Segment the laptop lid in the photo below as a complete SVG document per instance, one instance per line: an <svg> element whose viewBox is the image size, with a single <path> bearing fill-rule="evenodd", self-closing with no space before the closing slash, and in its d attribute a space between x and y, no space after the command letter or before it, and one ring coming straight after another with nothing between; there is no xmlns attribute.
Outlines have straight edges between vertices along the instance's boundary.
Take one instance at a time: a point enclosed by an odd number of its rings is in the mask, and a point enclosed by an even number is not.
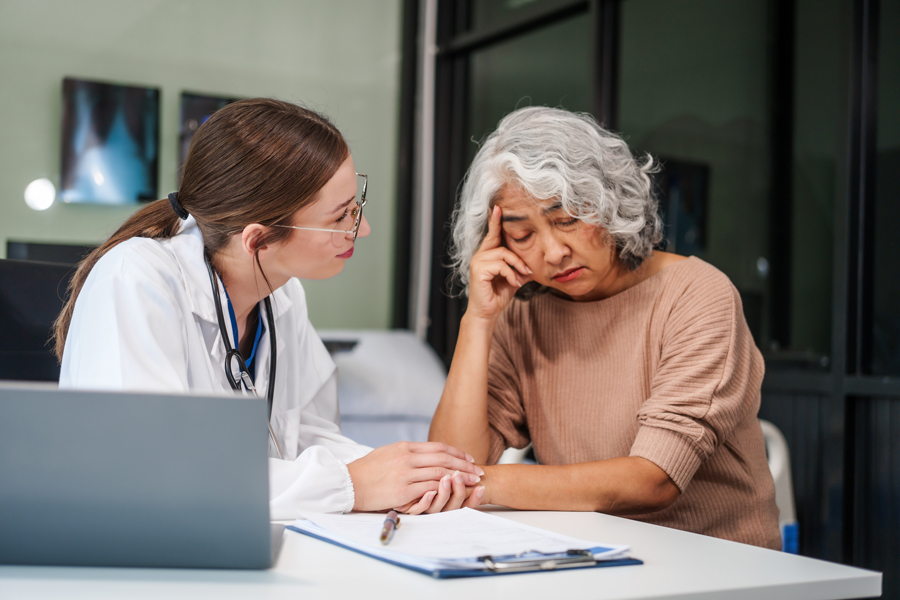
<svg viewBox="0 0 900 600"><path fill-rule="evenodd" d="M269 520L266 403L249 397L208 397L63 390L44 384L6 384L0 386L0 564L226 568L260 569L272 566L272 545Z"/></svg>

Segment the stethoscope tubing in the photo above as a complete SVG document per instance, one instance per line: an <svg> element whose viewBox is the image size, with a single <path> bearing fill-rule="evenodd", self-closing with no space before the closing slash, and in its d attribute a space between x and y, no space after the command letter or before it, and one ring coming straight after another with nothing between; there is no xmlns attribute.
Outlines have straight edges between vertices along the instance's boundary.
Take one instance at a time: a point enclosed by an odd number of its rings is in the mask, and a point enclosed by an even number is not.
<svg viewBox="0 0 900 600"><path fill-rule="evenodd" d="M254 385L245 361L240 352L232 347L228 333L221 304L218 282L218 278L211 263L208 253L204 249L204 258L209 276L217 317L220 332L226 352L226 358L224 366L227 380L234 391L242 391L242 383L247 390L259 397L258 391ZM269 434L279 458L284 458L281 448L270 422L273 408L277 357L277 348L274 318L270 297L266 297L264 301L270 344L269 375L266 398L268 407L268 416L267 421ZM236 381L231 366L233 360L237 360L241 381Z"/></svg>

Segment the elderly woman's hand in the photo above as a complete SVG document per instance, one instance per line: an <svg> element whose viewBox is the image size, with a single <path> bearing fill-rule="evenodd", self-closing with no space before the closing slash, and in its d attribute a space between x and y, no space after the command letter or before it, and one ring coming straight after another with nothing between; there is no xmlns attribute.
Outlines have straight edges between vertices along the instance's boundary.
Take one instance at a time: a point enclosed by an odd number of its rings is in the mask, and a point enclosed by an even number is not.
<svg viewBox="0 0 900 600"><path fill-rule="evenodd" d="M469 291L469 300L466 314L477 318L494 321L508 304L518 289L531 279L532 271L520 257L502 245L501 218L501 208L494 206L490 215L488 232L479 249L474 255L470 264Z"/></svg>
<svg viewBox="0 0 900 600"><path fill-rule="evenodd" d="M450 511L465 507L476 508L480 505L484 497L485 489L484 485L470 486L465 485L465 476L458 471L453 474L446 475L440 480L438 490L426 493L422 498L412 501L401 507L395 507L397 511L412 515Z"/></svg>

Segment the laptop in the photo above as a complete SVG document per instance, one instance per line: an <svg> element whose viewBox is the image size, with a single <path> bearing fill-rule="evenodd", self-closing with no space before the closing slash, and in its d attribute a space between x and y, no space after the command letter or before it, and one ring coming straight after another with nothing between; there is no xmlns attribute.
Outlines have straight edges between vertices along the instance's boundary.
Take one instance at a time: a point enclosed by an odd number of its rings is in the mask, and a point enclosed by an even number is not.
<svg viewBox="0 0 900 600"><path fill-rule="evenodd" d="M263 569L272 565L281 540L281 529L269 522L267 438L267 407L264 401L247 397L210 397L61 390L52 384L0 383L0 564Z"/></svg>

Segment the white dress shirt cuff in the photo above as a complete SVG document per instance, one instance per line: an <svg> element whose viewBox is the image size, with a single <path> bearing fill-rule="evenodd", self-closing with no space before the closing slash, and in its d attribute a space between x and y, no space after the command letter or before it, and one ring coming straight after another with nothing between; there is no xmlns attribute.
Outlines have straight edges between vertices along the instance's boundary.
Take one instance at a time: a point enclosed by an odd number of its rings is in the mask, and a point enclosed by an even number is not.
<svg viewBox="0 0 900 600"><path fill-rule="evenodd" d="M270 504L270 519L275 520L292 520L301 516L302 511L334 513L351 511L355 503L355 495L352 482L346 464L335 456L327 447L317 445L307 449L294 461L269 458Z"/></svg>

